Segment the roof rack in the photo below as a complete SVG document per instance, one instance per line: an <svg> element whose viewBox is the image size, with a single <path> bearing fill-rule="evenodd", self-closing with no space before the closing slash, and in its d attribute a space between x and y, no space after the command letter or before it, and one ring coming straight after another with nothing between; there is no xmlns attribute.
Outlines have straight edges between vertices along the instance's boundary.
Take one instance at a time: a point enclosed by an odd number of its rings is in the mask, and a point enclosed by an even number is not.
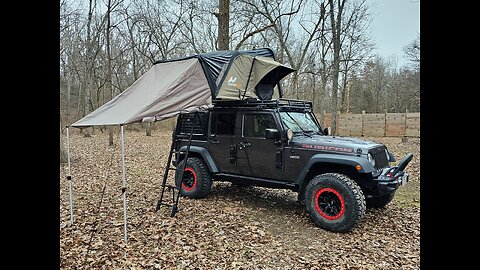
<svg viewBox="0 0 480 270"><path fill-rule="evenodd" d="M312 108L312 102L303 100L284 99L268 100L259 100L251 98L244 100L213 100L214 107L221 108L235 107L240 108L252 107L261 108L276 108L280 107L285 108L285 107L296 108Z"/></svg>

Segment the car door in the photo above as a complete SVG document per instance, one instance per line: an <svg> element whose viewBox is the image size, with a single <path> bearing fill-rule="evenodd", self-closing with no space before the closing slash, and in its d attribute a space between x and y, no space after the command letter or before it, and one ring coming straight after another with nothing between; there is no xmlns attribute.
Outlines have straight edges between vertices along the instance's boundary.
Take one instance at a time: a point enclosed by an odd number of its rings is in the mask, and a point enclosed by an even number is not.
<svg viewBox="0 0 480 270"><path fill-rule="evenodd" d="M236 112L222 111L212 111L210 121L207 147L220 172L236 173L236 139L235 135L236 125Z"/></svg>
<svg viewBox="0 0 480 270"><path fill-rule="evenodd" d="M257 177L273 179L281 179L282 176L281 147L275 143L274 139L265 139L265 129L269 128L276 129L280 128L272 112L243 112L241 116L242 117L241 128L241 133L238 137L237 164L238 171L243 175Z"/></svg>

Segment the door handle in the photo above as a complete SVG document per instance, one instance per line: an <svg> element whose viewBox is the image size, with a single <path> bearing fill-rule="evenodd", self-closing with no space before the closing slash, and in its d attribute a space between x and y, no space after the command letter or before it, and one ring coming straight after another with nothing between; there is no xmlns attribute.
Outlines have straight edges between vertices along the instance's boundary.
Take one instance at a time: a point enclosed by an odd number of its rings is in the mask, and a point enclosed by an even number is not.
<svg viewBox="0 0 480 270"><path fill-rule="evenodd" d="M241 142L239 143L240 145L240 149L241 149L251 146L251 143L249 142Z"/></svg>
<svg viewBox="0 0 480 270"><path fill-rule="evenodd" d="M211 138L213 139L210 139L210 143L213 144L218 144L219 142L219 140L215 138Z"/></svg>

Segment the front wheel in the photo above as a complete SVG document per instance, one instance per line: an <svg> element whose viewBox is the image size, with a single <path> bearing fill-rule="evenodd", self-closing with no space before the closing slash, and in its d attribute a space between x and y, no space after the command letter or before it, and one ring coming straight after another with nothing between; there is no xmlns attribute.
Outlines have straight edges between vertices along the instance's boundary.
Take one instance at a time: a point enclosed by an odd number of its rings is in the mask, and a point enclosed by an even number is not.
<svg viewBox="0 0 480 270"><path fill-rule="evenodd" d="M365 214L366 208L365 198L361 189L352 179L344 175L336 173L327 173L316 176L309 182L305 190L305 194L306 210L318 227L335 232L346 232L351 230L361 222Z"/></svg>
<svg viewBox="0 0 480 270"><path fill-rule="evenodd" d="M176 171L175 178L176 186L180 188L180 195L191 198L203 198L209 194L212 184L212 178L211 174L202 159L195 157L191 157L187 159L187 164L186 164L182 179L180 179L180 171ZM177 169L183 168L185 161L185 159L178 164Z"/></svg>

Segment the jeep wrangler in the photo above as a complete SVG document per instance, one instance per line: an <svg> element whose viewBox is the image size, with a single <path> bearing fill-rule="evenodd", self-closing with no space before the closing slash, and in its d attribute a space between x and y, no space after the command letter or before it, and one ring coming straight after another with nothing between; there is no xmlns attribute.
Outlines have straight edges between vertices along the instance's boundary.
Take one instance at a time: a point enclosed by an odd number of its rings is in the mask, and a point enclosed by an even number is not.
<svg viewBox="0 0 480 270"><path fill-rule="evenodd" d="M175 183L182 196L193 198L203 198L209 194L213 181L228 181L238 185L248 185L289 189L298 193L298 201L305 205L307 212L317 226L333 232L343 232L350 231L361 222L365 214L366 208L381 208L391 202L398 188L407 183L409 176L404 170L414 155L408 154L394 166L389 165L396 161L385 145L352 137L330 136L327 129L322 129L312 110L312 103L308 101L280 99L265 101L215 101L214 106L206 111L179 115L173 137L176 152L173 164L178 168L185 166L183 179L179 179L180 171L176 172ZM185 135L192 130L193 123L193 131L188 157L185 161L185 155L189 141Z"/></svg>

